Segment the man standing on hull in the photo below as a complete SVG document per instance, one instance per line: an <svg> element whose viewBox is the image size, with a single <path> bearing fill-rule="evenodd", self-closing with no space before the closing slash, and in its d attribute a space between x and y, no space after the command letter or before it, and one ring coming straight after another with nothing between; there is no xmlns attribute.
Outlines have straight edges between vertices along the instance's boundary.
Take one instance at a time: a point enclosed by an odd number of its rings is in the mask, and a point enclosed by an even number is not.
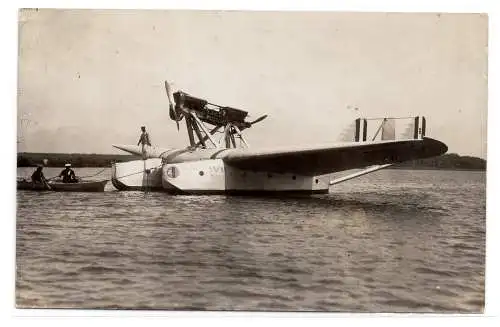
<svg viewBox="0 0 500 327"><path fill-rule="evenodd" d="M141 134L137 145L142 145L142 150L143 160L146 160L147 158L147 150L146 146L151 146L150 139L145 127L146 126L142 126L141 129L142 133Z"/></svg>

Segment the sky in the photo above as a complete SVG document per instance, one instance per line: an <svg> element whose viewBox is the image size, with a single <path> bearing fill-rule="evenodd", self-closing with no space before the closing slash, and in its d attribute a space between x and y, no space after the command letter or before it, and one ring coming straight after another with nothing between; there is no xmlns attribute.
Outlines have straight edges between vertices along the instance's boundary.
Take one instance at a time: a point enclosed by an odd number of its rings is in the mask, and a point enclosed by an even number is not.
<svg viewBox="0 0 500 327"><path fill-rule="evenodd" d="M486 158L488 39L488 16L481 14L292 12L125 10L41 10L20 10L19 17L18 105L18 151L41 152L119 153L111 144L137 144L141 125L146 125L154 145L165 147L185 147L188 141L183 123L179 133L168 115L168 103L163 84L166 79L176 87L214 103L245 109L254 117L268 113L268 118L245 132L251 146L324 144L337 141L341 133L358 117L414 116L423 114L427 119L427 136L446 142L450 152Z"/></svg>

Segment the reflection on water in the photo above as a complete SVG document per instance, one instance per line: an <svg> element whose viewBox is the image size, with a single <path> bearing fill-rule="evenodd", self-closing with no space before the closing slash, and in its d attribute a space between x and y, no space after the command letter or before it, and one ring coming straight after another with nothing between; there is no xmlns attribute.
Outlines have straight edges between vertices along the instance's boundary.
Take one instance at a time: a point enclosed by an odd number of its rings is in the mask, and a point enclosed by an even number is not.
<svg viewBox="0 0 500 327"><path fill-rule="evenodd" d="M484 302L485 216L485 174L480 172L422 171L385 170L336 186L329 195L310 197L270 197L172 196L160 193L116 192L110 185L107 192L99 194L18 192L17 243L17 305L23 307L197 309L202 310L293 310L385 312L477 312L482 310ZM77 170L80 175L95 173L98 169ZM109 178L109 171L105 171L104 178Z"/></svg>

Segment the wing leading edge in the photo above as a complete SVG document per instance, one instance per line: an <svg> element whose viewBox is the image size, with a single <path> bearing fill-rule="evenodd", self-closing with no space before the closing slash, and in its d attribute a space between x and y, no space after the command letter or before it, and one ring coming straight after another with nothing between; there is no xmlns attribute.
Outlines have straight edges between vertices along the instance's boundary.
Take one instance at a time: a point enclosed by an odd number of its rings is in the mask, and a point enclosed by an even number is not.
<svg viewBox="0 0 500 327"><path fill-rule="evenodd" d="M293 173L308 176L313 176L376 165L382 165L437 156L445 153L448 148L443 142L430 138L421 139L392 141L366 142L357 142L326 146L305 148L276 150L254 150L250 149L229 151L220 154L220 158L229 165L238 168L247 170L280 173Z"/></svg>

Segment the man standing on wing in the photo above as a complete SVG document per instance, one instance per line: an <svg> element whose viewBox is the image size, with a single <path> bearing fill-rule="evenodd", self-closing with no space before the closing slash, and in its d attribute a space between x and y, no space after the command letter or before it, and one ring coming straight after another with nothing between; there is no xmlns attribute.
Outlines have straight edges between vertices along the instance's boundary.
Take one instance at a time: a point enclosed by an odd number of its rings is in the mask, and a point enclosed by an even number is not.
<svg viewBox="0 0 500 327"><path fill-rule="evenodd" d="M146 126L142 126L141 129L142 133L141 134L137 145L142 145L142 150L143 160L146 160L147 158L147 150L146 146L151 146L150 139L145 127Z"/></svg>

